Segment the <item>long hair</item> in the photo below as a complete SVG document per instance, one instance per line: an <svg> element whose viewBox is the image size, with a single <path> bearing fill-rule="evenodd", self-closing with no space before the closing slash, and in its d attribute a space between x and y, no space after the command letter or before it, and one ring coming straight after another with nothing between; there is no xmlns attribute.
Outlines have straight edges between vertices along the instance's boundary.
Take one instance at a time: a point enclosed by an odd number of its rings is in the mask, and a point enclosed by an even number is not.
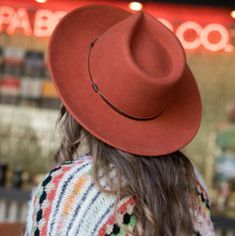
<svg viewBox="0 0 235 236"><path fill-rule="evenodd" d="M189 160L183 153L179 151L163 156L138 156L119 150L108 145L99 140L82 128L66 110L62 105L58 120L61 124L62 132L62 142L55 156L56 161L73 160L76 153L82 140L85 138L88 146L88 152L93 158L93 175L94 181L100 190L107 193L116 195L118 200L126 196L135 196L136 202L136 206L134 209L134 213L137 219L137 225L134 231L134 235L143 236L186 236L193 234L193 218L191 210L196 201L195 184L196 179L193 166ZM109 183L109 189L103 187L99 181L99 174L101 170L104 174ZM116 169L117 177L114 182L109 175L109 169L111 165Z"/></svg>

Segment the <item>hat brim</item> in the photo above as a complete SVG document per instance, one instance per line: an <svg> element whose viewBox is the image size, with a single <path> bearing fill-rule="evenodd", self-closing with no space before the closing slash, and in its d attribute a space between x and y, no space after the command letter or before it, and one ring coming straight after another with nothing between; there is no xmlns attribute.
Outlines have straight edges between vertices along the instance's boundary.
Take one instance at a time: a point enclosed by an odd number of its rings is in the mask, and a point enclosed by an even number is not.
<svg viewBox="0 0 235 236"><path fill-rule="evenodd" d="M76 120L80 124L93 135L104 142L118 149L134 154L148 156L156 156L171 153L183 147L190 142L197 132L200 125L201 115L201 102L198 88L193 75L187 65L184 74L177 91L174 91L174 100L165 111L155 119L146 121L136 121L123 116L111 108L92 88L88 70L88 60L89 46L92 41L110 27L131 15L131 13L122 9L110 6L98 5L93 5L77 9L66 15L58 24L51 37L48 50L48 66L57 91L61 99L68 110Z"/></svg>

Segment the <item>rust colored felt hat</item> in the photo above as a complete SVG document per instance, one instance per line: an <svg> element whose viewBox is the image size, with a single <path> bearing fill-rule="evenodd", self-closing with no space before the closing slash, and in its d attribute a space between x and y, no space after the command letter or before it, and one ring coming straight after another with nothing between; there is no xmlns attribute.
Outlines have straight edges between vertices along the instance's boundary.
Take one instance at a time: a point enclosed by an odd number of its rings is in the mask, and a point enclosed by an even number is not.
<svg viewBox="0 0 235 236"><path fill-rule="evenodd" d="M199 92L194 78L186 62L184 50L175 35L156 19L146 12L142 11L133 14L125 10L116 7L103 5L91 5L73 10L62 19L55 29L50 40L48 54L49 70L59 95L67 109L82 126L97 138L114 147L133 154L150 156L163 155L173 152L185 146L195 135L199 127L201 116L201 102Z"/></svg>

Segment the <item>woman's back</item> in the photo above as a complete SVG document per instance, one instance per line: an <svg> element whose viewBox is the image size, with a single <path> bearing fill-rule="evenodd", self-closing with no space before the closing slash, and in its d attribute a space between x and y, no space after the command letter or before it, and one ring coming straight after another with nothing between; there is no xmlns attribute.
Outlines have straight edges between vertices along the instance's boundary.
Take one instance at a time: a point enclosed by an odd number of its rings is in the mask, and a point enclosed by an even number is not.
<svg viewBox="0 0 235 236"><path fill-rule="evenodd" d="M116 196L101 192L94 183L92 177L92 156L83 156L74 161L67 161L53 169L47 174L41 184L34 190L29 212L27 222L28 222L26 235L48 235L73 236L77 235L86 236L127 235L128 230L132 232L137 223L136 218L133 212L135 205L135 198L131 196L123 198L118 203L116 216L114 213ZM210 213L208 197L206 192L203 187L203 183L199 182L197 186L200 203L194 211L196 216L193 223L195 235L209 236L214 235L213 226L210 219ZM200 182L200 177L197 178Z"/></svg>

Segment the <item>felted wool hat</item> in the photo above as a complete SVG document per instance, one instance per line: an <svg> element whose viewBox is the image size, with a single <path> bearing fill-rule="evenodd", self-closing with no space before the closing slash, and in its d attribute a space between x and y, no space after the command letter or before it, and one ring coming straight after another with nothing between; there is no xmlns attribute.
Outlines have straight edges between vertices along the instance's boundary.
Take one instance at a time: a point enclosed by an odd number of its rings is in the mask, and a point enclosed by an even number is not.
<svg viewBox="0 0 235 236"><path fill-rule="evenodd" d="M93 135L104 142L116 148L133 154L149 156L156 156L171 153L183 147L192 140L198 130L201 117L201 102L198 88L193 75L186 62L185 53L181 44L174 34L155 18L145 11L140 11L134 14L122 9L113 6L101 5L89 5L72 11L63 18L56 27L50 39L48 51L48 58L49 70L60 98L67 109L76 120L80 124Z"/></svg>

